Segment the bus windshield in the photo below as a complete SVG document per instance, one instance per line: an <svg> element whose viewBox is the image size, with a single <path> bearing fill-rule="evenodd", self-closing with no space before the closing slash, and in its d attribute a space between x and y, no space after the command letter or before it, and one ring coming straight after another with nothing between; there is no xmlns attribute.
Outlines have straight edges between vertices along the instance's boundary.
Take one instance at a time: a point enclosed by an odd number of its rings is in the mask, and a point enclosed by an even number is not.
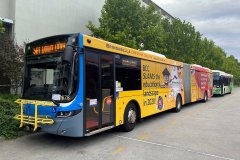
<svg viewBox="0 0 240 160"><path fill-rule="evenodd" d="M24 91L23 98L28 99L47 100L51 100L52 94L54 87L56 88L57 81L59 81L60 77L59 71L61 58L59 57L50 58L44 57L38 57L37 60L27 60L25 76L24 83Z"/></svg>
<svg viewBox="0 0 240 160"><path fill-rule="evenodd" d="M213 85L220 86L221 77L217 74L214 74L213 77Z"/></svg>
<svg viewBox="0 0 240 160"><path fill-rule="evenodd" d="M47 45L44 46L39 42L37 46L42 45L41 47L33 47L40 48L39 52L33 49L28 49L30 50L26 57L25 66L24 84L23 91L23 98L26 99L42 100L47 101L53 100L61 102L67 102L73 99L76 94L77 87L78 81L78 56L77 52L72 53L73 55L73 63L70 65L62 62L62 56L64 52L65 44L63 49L58 51L53 53L54 50L49 50L52 51L46 54L42 52L48 51L43 49ZM48 49L52 44L47 44ZM34 55L34 52L38 54ZM33 48L32 46L30 47L27 48Z"/></svg>

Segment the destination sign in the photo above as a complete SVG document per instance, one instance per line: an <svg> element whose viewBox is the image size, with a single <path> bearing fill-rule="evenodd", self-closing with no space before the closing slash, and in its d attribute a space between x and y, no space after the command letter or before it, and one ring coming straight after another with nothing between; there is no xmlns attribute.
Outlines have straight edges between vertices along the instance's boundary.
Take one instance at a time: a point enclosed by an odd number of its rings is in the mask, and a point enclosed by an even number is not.
<svg viewBox="0 0 240 160"><path fill-rule="evenodd" d="M62 43L58 42L59 43L45 45L33 47L32 50L33 55L37 56L38 55L42 55L51 53L60 52L64 50L66 46L66 43Z"/></svg>

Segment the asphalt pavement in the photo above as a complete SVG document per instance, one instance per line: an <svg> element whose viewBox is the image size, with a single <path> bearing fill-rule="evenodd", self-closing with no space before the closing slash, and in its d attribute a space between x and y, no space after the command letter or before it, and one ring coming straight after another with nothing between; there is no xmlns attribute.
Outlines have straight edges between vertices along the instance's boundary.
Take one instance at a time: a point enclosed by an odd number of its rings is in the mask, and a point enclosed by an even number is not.
<svg viewBox="0 0 240 160"><path fill-rule="evenodd" d="M95 159L104 160L155 160L155 159L170 160L240 160L240 88L235 88L232 94L225 95L224 97L213 97L206 103L199 102L184 106L179 114L169 111L146 118L140 123L138 123L135 129L131 132L123 132L118 128L113 129L90 137L76 138L63 137L44 133L36 133L13 140L0 140L0 160L71 160L91 160Z"/></svg>

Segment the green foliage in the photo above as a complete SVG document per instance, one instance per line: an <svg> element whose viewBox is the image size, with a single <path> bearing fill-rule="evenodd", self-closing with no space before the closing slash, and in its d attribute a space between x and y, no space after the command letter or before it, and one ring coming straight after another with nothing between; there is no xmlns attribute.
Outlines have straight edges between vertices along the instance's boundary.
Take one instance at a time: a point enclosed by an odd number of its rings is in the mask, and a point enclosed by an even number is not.
<svg viewBox="0 0 240 160"><path fill-rule="evenodd" d="M141 20L141 10L140 3L136 1L132 0L107 0L101 12L102 14L101 18L99 19L100 25L100 27L95 27L90 21L87 27L92 31L93 35L93 36L107 40L113 42L134 48L138 48L137 47L136 39L138 38L137 32L138 28L142 28L141 24L137 22ZM127 2L127 5L124 4Z"/></svg>
<svg viewBox="0 0 240 160"><path fill-rule="evenodd" d="M14 102L18 97L13 95L5 94L1 94L0 97L0 136L2 136L8 139L16 138L19 134L20 129L19 128L19 121L18 121L12 118L15 116L15 115L20 113L20 107L15 103Z"/></svg>
<svg viewBox="0 0 240 160"><path fill-rule="evenodd" d="M145 7L141 6L139 0L107 0L102 10L102 14L99 20L100 26L98 27L94 26L91 21L87 26L92 33L92 36L98 37L108 41L124 45L132 48L139 49L143 49L150 48L154 51L161 51L163 47L164 31L161 24L161 15L155 10L154 6Z"/></svg>
<svg viewBox="0 0 240 160"><path fill-rule="evenodd" d="M15 90L15 94L17 94L18 87L20 86L22 82L23 62L23 57L24 53L23 48L19 46L15 43L13 39L12 39L7 35L0 35L0 45L1 43L0 52L0 77L5 77L1 79L0 80L0 85L11 85L11 88Z"/></svg>
<svg viewBox="0 0 240 160"><path fill-rule="evenodd" d="M194 26L192 26L189 22L181 21L180 19L176 19L172 21L165 20L163 24L167 38L165 42L167 48L166 52L162 52L169 58L170 58L188 63L195 62L199 59L199 45L201 40L201 36L199 32L196 32Z"/></svg>
<svg viewBox="0 0 240 160"><path fill-rule="evenodd" d="M0 34L4 33L5 29L3 26L3 23L0 19Z"/></svg>
<svg viewBox="0 0 240 160"><path fill-rule="evenodd" d="M234 75L235 82L240 82L240 64L234 56L227 57L225 51L214 43L213 41L202 36L200 32L196 31L195 27L191 23L177 19L171 20L163 19L158 11L156 11L155 7L151 5L147 7L142 6L138 0L107 0L102 10L102 14L99 20L99 27L93 25L91 21L87 26L92 33L92 36L133 48L143 50L151 50L165 55L169 58L191 64L198 64L213 69L221 70Z"/></svg>
<svg viewBox="0 0 240 160"><path fill-rule="evenodd" d="M225 61L223 64L223 70L224 70L228 73L230 73L234 75L235 79L236 79L240 80L240 71L239 73L240 69L240 65L237 59L235 59L235 57L231 55L232 56L230 56L223 60Z"/></svg>

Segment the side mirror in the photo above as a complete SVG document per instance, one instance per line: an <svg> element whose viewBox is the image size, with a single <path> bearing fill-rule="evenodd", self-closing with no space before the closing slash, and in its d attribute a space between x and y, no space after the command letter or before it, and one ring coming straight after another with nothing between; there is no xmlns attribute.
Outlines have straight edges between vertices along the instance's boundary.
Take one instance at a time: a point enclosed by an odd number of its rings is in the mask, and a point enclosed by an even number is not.
<svg viewBox="0 0 240 160"><path fill-rule="evenodd" d="M71 65L72 65L73 61L74 54L73 53L73 47L71 46L66 46L66 47L63 53L62 58L62 63L67 63Z"/></svg>

